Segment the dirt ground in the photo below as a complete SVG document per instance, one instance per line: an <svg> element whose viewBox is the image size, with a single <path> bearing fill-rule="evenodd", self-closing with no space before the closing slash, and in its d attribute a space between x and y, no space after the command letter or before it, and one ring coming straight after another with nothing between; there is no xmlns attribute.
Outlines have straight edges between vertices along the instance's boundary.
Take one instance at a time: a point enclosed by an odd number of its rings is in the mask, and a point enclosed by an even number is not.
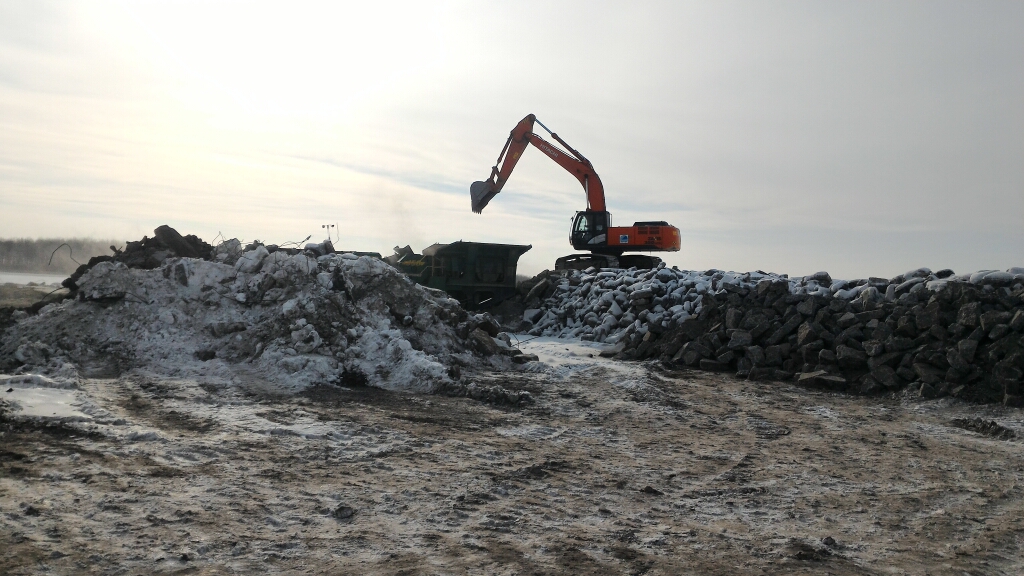
<svg viewBox="0 0 1024 576"><path fill-rule="evenodd" d="M367 388L318 387L296 397L271 397L261 391L258 375L242 374L232 389L133 375L85 380L81 390L98 409L90 422L46 422L6 417L0 427L0 574L321 574L896 574L973 576L1024 573L1024 414L1017 410L940 400L852 397L777 383L751 383L723 375L665 370L654 364L626 364L570 352L575 361L560 365L535 363L520 373L471 375L476 382L529 390L537 402L523 409L492 406L467 398L399 394ZM560 344L547 342L525 352L550 352ZM978 424L991 419L1005 427L992 430Z"/></svg>

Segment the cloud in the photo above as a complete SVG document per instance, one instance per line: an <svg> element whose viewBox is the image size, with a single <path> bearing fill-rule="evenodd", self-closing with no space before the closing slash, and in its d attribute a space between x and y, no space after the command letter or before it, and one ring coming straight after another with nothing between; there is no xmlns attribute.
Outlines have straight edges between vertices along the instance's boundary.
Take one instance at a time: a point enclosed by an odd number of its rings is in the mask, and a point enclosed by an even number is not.
<svg viewBox="0 0 1024 576"><path fill-rule="evenodd" d="M140 235L167 221L187 223L196 234L292 239L320 231L321 220L341 221L356 248L387 251L396 244L460 239L535 244L522 262L539 270L567 251L569 218L586 204L578 182L534 150L526 153L505 189L482 216L469 212L468 186L487 175L510 129L532 112L595 163L617 223L664 218L684 230L684 250L665 259L679 266L761 268L784 272L829 266L834 276L884 275L948 259L961 269L1022 265L1013 249L1024 241L1019 222L1024 209L1024 59L1024 4L1004 3L647 2L634 5L532 2L509 5L470 2L284 5L234 2L132 3L3 3L0 10L0 231L23 237L56 228L103 237Z"/></svg>

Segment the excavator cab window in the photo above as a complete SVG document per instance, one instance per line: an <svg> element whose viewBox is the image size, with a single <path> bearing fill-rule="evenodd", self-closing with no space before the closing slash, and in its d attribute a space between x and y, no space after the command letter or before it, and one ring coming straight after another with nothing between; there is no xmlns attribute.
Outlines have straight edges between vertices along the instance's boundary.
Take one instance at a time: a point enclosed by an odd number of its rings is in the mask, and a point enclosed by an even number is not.
<svg viewBox="0 0 1024 576"><path fill-rule="evenodd" d="M589 229L590 220L585 213L577 213L576 220L574 227L574 236L586 236Z"/></svg>
<svg viewBox="0 0 1024 576"><path fill-rule="evenodd" d="M574 247L581 249L593 248L595 244L605 244L610 217L609 212L587 211L577 213L573 223L571 241Z"/></svg>

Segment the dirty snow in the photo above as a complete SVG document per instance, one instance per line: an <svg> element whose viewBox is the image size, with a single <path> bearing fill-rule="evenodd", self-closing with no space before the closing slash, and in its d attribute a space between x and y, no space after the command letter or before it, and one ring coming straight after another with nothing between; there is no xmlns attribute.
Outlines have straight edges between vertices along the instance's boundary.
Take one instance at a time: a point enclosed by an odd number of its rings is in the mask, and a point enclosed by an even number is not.
<svg viewBox="0 0 1024 576"><path fill-rule="evenodd" d="M359 383L392 390L429 392L448 381L452 356L464 353L467 347L453 332L462 308L444 294L415 285L408 278L379 260L336 253L318 258L279 251L271 254L262 245L241 255L234 264L194 259L168 259L160 270L131 269L118 262L100 262L78 280L79 299L46 306L37 315L23 318L9 332L2 352L16 355L16 349L38 348L23 368L47 375L73 365L89 370L92 363L116 374L126 369L155 376L202 380L208 384L222 386L237 382L249 372L257 372L266 392L295 393L315 384Z"/></svg>

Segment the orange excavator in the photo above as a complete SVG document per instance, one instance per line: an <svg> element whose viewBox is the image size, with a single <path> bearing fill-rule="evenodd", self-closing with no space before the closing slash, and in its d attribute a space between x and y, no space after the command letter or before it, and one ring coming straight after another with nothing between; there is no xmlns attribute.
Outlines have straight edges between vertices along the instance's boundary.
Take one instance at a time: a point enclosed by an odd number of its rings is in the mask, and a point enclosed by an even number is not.
<svg viewBox="0 0 1024 576"><path fill-rule="evenodd" d="M556 260L556 269L585 269L591 266L602 268L653 268L662 260L654 256L623 253L634 251L655 252L680 250L680 230L664 221L635 222L631 227L612 227L611 215L606 209L603 185L591 162L545 126L531 113L512 130L488 180L474 182L471 186L472 211L480 214L493 197L501 191L525 149L530 143L569 172L582 184L587 198L587 210L576 212L570 232L570 242L574 249L591 253L569 255ZM533 131L536 123L565 149L554 146Z"/></svg>

